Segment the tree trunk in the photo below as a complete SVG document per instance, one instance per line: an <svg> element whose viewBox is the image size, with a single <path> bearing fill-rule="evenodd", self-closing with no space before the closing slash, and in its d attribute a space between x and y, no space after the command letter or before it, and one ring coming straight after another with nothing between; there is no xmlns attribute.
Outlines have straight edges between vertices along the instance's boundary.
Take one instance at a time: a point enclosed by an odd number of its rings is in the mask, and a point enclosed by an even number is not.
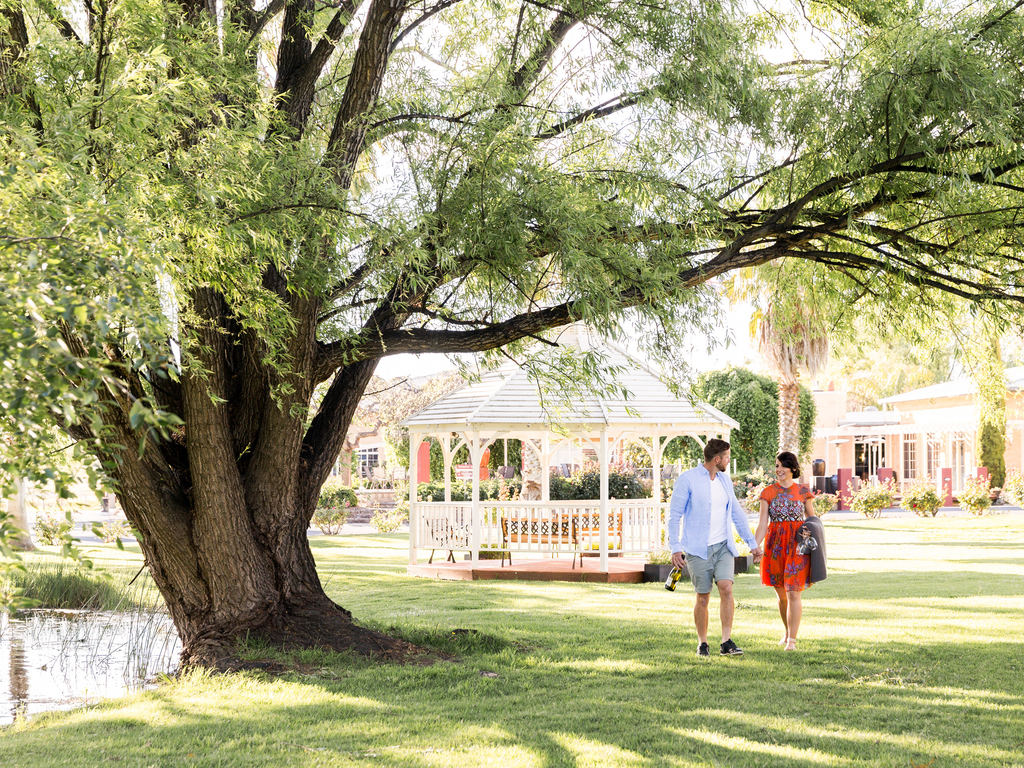
<svg viewBox="0 0 1024 768"><path fill-rule="evenodd" d="M780 381L778 385L779 399L779 450L792 452L799 457L799 387L796 382L790 383Z"/></svg>
<svg viewBox="0 0 1024 768"><path fill-rule="evenodd" d="M11 518L12 524L22 532L11 541L11 545L16 549L23 551L30 551L35 549L31 538L32 522L30 518L27 502L27 490L22 480L15 480L16 494L7 501L7 510Z"/></svg>
<svg viewBox="0 0 1024 768"><path fill-rule="evenodd" d="M287 648L320 647L335 650L350 650L387 659L401 659L419 650L407 643L355 625L350 612L332 602L326 595L318 577L304 522L283 527L274 537L254 536L253 512L243 504L232 510L221 504L198 515L198 510L180 510L166 503L157 516L193 521L178 533L159 527L145 528L146 521L155 517L135 494L124 494L119 498L130 521L141 530L140 544L149 567L183 642L182 664L231 668L235 663L237 641L248 638L259 639ZM281 517L304 521L305 512ZM236 521L248 521L239 531Z"/></svg>

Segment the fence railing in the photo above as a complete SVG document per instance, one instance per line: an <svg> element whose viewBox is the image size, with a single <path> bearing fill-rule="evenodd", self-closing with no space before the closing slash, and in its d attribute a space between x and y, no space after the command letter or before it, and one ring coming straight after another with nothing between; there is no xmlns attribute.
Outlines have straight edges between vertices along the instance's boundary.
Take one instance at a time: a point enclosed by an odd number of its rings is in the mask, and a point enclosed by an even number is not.
<svg viewBox="0 0 1024 768"><path fill-rule="evenodd" d="M504 550L509 552L547 554L599 552L601 536L601 503L596 500L576 501L480 501L478 509L479 546L481 550ZM609 500L607 516L607 552L617 554L642 554L662 546L667 503L656 503L653 499ZM472 551L474 540L473 502L415 502L411 510L413 545L418 549Z"/></svg>

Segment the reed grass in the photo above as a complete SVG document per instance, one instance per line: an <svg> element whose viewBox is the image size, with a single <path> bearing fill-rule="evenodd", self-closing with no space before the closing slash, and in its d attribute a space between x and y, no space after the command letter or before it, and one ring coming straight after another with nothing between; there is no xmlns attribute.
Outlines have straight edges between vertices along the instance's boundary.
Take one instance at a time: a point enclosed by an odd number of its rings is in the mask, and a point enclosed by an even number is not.
<svg viewBox="0 0 1024 768"><path fill-rule="evenodd" d="M144 573L133 583L125 571L88 569L71 562L29 562L23 570L12 570L6 576L2 591L13 591L30 607L35 608L119 611L154 610L160 608L160 602L148 574Z"/></svg>

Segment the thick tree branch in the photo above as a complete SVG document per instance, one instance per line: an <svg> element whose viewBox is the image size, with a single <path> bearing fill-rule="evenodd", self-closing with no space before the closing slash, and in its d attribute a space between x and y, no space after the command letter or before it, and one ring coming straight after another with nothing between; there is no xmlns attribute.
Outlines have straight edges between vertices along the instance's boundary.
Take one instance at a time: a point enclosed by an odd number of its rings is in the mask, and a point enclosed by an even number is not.
<svg viewBox="0 0 1024 768"><path fill-rule="evenodd" d="M387 67L390 44L405 7L405 0L372 0L360 38L341 105L336 115L327 147L326 162L333 170L335 181L344 190L350 186L358 158L362 151L368 126L366 115L376 102Z"/></svg>
<svg viewBox="0 0 1024 768"><path fill-rule="evenodd" d="M310 114L316 85L337 44L362 1L363 0L342 0L338 10L329 23L323 35L311 51L305 50L305 60L296 62L283 77L279 74L277 87L278 93L283 93L282 108L288 116L289 122L301 135Z"/></svg>

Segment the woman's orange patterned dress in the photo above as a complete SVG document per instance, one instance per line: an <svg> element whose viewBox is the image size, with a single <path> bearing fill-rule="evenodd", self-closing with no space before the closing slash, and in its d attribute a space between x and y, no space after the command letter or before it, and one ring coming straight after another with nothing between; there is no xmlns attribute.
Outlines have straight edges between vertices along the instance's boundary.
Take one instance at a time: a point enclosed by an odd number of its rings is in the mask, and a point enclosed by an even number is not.
<svg viewBox="0 0 1024 768"><path fill-rule="evenodd" d="M810 573L810 557L797 552L797 531L805 519L805 501L813 496L808 486L793 483L786 489L776 483L771 484L762 491L760 498L768 502L769 522L761 565L762 584L774 587L782 586L787 591L801 591L807 586Z"/></svg>

